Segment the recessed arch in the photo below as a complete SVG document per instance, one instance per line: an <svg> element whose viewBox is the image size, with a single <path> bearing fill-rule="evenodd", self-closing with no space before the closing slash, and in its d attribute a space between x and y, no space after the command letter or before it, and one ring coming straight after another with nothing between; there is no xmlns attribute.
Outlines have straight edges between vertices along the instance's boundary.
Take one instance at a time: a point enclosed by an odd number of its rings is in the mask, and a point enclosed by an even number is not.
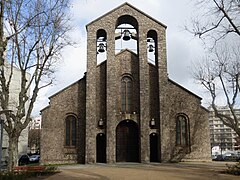
<svg viewBox="0 0 240 180"><path fill-rule="evenodd" d="M132 16L128 15L125 15L121 16L117 19L115 28L116 28L120 25L124 24L128 24L132 25L137 32L138 32L138 21Z"/></svg>
<svg viewBox="0 0 240 180"><path fill-rule="evenodd" d="M96 162L102 163L106 163L106 135L103 133L98 133L96 139Z"/></svg>
<svg viewBox="0 0 240 180"><path fill-rule="evenodd" d="M132 16L128 15L122 15L124 16L120 16L116 21L115 30L115 53L118 53L124 49L128 49L138 54L138 23L136 19Z"/></svg>
<svg viewBox="0 0 240 180"><path fill-rule="evenodd" d="M177 146L188 147L190 144L189 139L190 141L189 123L189 119L187 115L182 113L180 113L176 115L176 144Z"/></svg>
<svg viewBox="0 0 240 180"><path fill-rule="evenodd" d="M154 30L149 30L147 34L147 38L152 38L156 43L157 41L157 32Z"/></svg>
<svg viewBox="0 0 240 180"><path fill-rule="evenodd" d="M99 29L98 31L97 29L96 36L96 49L97 61L97 65L101 63L107 59L107 32L103 29Z"/></svg>
<svg viewBox="0 0 240 180"><path fill-rule="evenodd" d="M117 125L116 130L116 161L119 162L139 162L139 131L137 123L131 120L123 120Z"/></svg>
<svg viewBox="0 0 240 180"><path fill-rule="evenodd" d="M159 142L158 144L159 138L157 133L152 133L149 135L150 149L150 162L159 162Z"/></svg>
<svg viewBox="0 0 240 180"><path fill-rule="evenodd" d="M97 39L102 38L103 38L104 41L108 40L107 39L107 34L105 30L103 29L98 29L97 32Z"/></svg>
<svg viewBox="0 0 240 180"><path fill-rule="evenodd" d="M65 146L74 146L75 148L76 144L77 130L77 117L73 114L68 114L65 119Z"/></svg>
<svg viewBox="0 0 240 180"><path fill-rule="evenodd" d="M122 77L121 82L121 111L124 113L131 113L132 111L133 92L133 81L131 76L126 76L126 75Z"/></svg>
<svg viewBox="0 0 240 180"><path fill-rule="evenodd" d="M148 62L154 65L157 65L158 63L158 43L157 38L158 40L157 33L155 30L149 30L147 34L147 45L148 53L147 51Z"/></svg>
<svg viewBox="0 0 240 180"><path fill-rule="evenodd" d="M131 73L124 73L121 75L121 79L126 76L132 79L133 81L133 77Z"/></svg>

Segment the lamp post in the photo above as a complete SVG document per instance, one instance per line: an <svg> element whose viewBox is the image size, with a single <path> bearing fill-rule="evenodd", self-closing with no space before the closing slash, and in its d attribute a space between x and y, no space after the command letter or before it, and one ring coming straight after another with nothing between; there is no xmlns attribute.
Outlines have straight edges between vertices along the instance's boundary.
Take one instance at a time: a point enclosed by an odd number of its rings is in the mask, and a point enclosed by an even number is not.
<svg viewBox="0 0 240 180"><path fill-rule="evenodd" d="M0 130L1 128L0 139L0 171L2 168L2 150L3 136L3 131L4 119L0 116L0 123L1 127ZM9 113L13 111L11 110L0 110L0 115L2 114L5 113Z"/></svg>

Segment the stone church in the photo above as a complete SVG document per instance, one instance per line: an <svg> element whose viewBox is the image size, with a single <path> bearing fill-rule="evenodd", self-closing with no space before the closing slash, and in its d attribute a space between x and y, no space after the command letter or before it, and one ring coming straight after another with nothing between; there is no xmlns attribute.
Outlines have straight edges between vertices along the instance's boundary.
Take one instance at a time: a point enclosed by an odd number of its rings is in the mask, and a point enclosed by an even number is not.
<svg viewBox="0 0 240 180"><path fill-rule="evenodd" d="M81 79L51 96L49 105L41 111L42 115L41 164L74 163L101 163L134 162L144 163L189 160L210 160L210 148L208 122L208 111L201 104L201 98L175 82L168 77L167 68L166 45L166 26L128 3L125 3L86 25L87 33L87 71Z"/></svg>

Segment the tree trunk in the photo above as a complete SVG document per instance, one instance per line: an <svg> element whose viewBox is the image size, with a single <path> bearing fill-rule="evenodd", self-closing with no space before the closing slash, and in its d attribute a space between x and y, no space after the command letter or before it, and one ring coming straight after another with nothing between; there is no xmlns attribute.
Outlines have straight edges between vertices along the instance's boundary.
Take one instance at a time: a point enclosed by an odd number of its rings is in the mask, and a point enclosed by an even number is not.
<svg viewBox="0 0 240 180"><path fill-rule="evenodd" d="M8 166L7 168L10 173L12 171L14 166L16 166L18 161L18 137L20 137L15 135L11 136L13 137L9 136L9 146L8 153L9 157L8 162Z"/></svg>

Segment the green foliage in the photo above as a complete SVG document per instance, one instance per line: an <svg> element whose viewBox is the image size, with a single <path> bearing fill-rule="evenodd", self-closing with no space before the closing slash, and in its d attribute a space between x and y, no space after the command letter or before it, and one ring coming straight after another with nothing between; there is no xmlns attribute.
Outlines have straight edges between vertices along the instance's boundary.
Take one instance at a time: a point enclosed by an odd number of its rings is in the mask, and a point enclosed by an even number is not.
<svg viewBox="0 0 240 180"><path fill-rule="evenodd" d="M48 173L53 172L58 172L58 167L56 166L45 166L45 168L44 172L50 172Z"/></svg>
<svg viewBox="0 0 240 180"><path fill-rule="evenodd" d="M231 165L226 164L227 168L226 173L236 175L240 175L240 160L238 163Z"/></svg>
<svg viewBox="0 0 240 180"><path fill-rule="evenodd" d="M0 179L3 180L25 180L26 178L35 176L35 173L31 172L22 172L18 173L12 172L7 172L3 173L0 173Z"/></svg>

